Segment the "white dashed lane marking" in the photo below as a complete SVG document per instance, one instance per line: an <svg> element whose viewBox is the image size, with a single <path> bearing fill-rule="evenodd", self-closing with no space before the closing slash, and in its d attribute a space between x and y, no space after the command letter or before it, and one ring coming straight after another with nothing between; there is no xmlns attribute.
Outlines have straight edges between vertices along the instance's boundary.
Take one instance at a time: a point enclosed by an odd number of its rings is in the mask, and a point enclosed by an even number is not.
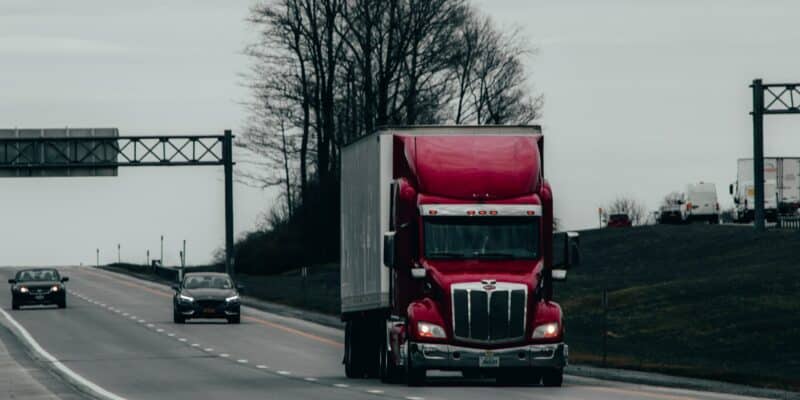
<svg viewBox="0 0 800 400"><path fill-rule="evenodd" d="M276 372L279 374L282 375L291 375L291 372L289 371L285 371L281 370Z"/></svg>
<svg viewBox="0 0 800 400"><path fill-rule="evenodd" d="M236 361L239 363L244 364L248 363L248 360L244 359L240 359Z"/></svg>
<svg viewBox="0 0 800 400"><path fill-rule="evenodd" d="M223 353L219 354L219 357L226 358L230 357L228 356L230 355L226 353Z"/></svg>
<svg viewBox="0 0 800 400"><path fill-rule="evenodd" d="M256 368L261 369L268 369L269 367L265 365L256 365Z"/></svg>
<svg viewBox="0 0 800 400"><path fill-rule="evenodd" d="M347 384L337 383L339 384L335 384L332 386L339 388L346 388L350 386Z"/></svg>

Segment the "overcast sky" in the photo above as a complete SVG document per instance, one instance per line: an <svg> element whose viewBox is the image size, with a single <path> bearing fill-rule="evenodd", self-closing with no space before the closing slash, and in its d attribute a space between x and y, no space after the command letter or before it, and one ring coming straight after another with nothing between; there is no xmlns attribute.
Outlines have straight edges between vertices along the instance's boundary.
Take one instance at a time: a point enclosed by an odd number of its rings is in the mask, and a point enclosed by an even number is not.
<svg viewBox="0 0 800 400"><path fill-rule="evenodd" d="M546 174L553 184L557 215L567 228L585 228L597 225L597 208L618 195L634 196L654 210L663 195L698 180L716 183L722 206L733 204L726 187L735 178L736 159L752 153L749 82L757 76L771 82L800 81L800 33L795 26L800 7L798 1L582 1L482 0L475 3L504 27L518 27L538 50L529 60L532 81L545 98L543 124L546 138ZM121 134L220 133L227 128L239 131L246 116L240 102L247 97L238 74L246 71L248 61L240 52L254 34L244 21L250 1L213 0L129 1L87 0L61 1L3 0L0 4L0 128L81 127L119 127ZM177 263L180 240L187 240L190 263L207 262L224 239L222 168L120 169L118 178L0 179L0 265L94 264L95 248L101 248L101 262L116 261L116 243L121 243L123 261L144 262L146 249L157 259L160 235L166 235L166 262ZM766 155L800 156L800 117L768 117L766 125ZM237 185L235 192L235 220L238 234L255 228L262 213L269 209L272 193Z"/></svg>

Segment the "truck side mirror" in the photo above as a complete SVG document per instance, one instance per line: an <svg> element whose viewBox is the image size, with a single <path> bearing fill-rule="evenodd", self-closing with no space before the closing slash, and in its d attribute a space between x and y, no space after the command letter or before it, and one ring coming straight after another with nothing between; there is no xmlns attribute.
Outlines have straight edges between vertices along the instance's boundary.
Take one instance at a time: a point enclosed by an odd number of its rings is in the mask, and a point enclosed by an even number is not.
<svg viewBox="0 0 800 400"><path fill-rule="evenodd" d="M383 239L383 262L386 267L391 268L395 268L396 261L395 258L395 232L391 231L392 232L385 232Z"/></svg>
<svg viewBox="0 0 800 400"><path fill-rule="evenodd" d="M180 285L178 284L172 284L171 287L174 291L179 292L180 290Z"/></svg>
<svg viewBox="0 0 800 400"><path fill-rule="evenodd" d="M11 284L16 284L17 281L14 279L8 279L8 283Z"/></svg>
<svg viewBox="0 0 800 400"><path fill-rule="evenodd" d="M62 283L67 282L69 281L69 277L62 277L61 280Z"/></svg>

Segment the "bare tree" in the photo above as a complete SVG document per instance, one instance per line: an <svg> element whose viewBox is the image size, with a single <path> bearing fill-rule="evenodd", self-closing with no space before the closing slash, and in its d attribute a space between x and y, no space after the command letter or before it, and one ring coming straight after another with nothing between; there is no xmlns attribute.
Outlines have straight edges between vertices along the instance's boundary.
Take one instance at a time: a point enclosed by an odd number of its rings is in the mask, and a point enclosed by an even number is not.
<svg viewBox="0 0 800 400"><path fill-rule="evenodd" d="M479 14L464 0L259 0L251 9L249 21L260 35L244 51L253 61L250 71L244 77L252 96L246 103L250 113L246 131L237 141L240 148L248 150L250 169L239 178L253 186L281 188L283 207L278 211L288 219L286 227L293 223L324 228L320 229L301 229L306 240L333 244L338 233L339 150L346 143L373 131L377 126L395 124L424 124L451 121L474 124L500 124L527 123L538 116L542 97L533 95L522 58L528 54L527 45L517 32L501 33L488 18Z"/></svg>
<svg viewBox="0 0 800 400"><path fill-rule="evenodd" d="M619 196L605 207L603 209L604 219L607 220L610 215L617 214L626 214L633 225L642 225L646 220L647 216L646 207L639 201L631 197L623 196Z"/></svg>
<svg viewBox="0 0 800 400"><path fill-rule="evenodd" d="M681 204L684 198L683 193L675 191L673 191L664 196L662 200L662 206L671 206Z"/></svg>

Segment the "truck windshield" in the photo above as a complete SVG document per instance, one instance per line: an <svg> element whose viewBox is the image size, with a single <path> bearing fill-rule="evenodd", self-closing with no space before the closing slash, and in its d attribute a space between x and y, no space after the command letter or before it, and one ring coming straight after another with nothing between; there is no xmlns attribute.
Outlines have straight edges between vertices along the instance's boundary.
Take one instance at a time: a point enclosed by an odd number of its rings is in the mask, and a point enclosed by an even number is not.
<svg viewBox="0 0 800 400"><path fill-rule="evenodd" d="M493 217L483 218L436 217L424 219L424 242L426 259L537 259L539 254L539 218L523 217Z"/></svg>

